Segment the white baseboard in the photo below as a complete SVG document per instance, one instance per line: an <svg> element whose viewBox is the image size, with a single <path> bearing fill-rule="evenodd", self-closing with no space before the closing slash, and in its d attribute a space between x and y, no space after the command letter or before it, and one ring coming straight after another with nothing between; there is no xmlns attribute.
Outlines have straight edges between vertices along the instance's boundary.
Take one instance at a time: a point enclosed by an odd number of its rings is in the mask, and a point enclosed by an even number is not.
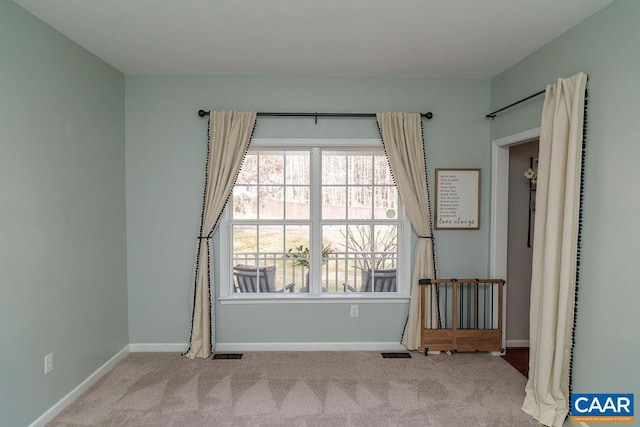
<svg viewBox="0 0 640 427"><path fill-rule="evenodd" d="M393 342L322 342L300 343L288 343L217 343L214 349L218 352L285 351L401 351L406 349L402 344ZM188 344L184 343L133 343L129 345L130 352L134 353L139 352L185 352L188 348Z"/></svg>
<svg viewBox="0 0 640 427"><path fill-rule="evenodd" d="M218 352L267 351L402 351L407 349L402 344L393 342L310 342L308 343L217 343L214 349Z"/></svg>
<svg viewBox="0 0 640 427"><path fill-rule="evenodd" d="M29 427L43 427L71 403L83 393L86 391L108 372L115 367L115 365L125 358L130 353L128 344L90 375L76 387L29 425Z"/></svg>
<svg viewBox="0 0 640 427"><path fill-rule="evenodd" d="M188 343L131 343L129 346L130 352L134 353L139 352L177 352L182 353L188 350Z"/></svg>
<svg viewBox="0 0 640 427"><path fill-rule="evenodd" d="M530 344L529 340L506 340L506 346L507 348L511 347L513 348L524 347L528 347L531 345Z"/></svg>

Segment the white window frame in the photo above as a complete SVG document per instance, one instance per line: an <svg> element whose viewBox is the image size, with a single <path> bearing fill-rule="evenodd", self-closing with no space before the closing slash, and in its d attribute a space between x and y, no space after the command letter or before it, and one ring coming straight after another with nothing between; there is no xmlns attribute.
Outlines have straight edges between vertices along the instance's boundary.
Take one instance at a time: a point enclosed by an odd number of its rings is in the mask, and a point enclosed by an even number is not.
<svg viewBox="0 0 640 427"><path fill-rule="evenodd" d="M309 293L234 293L232 272L230 266L232 255L230 211L226 208L221 218L218 227L219 244L218 259L220 283L218 300L223 304L234 303L279 303L290 302L295 303L308 302L312 303L333 302L351 302L355 301L372 302L405 302L410 297L412 256L411 252L412 228L400 199L398 213L400 221L398 236L400 241L398 245L397 288L397 293L375 293L371 292L361 293L333 293L329 292L319 293L314 293L314 288L320 285L313 283ZM320 149L339 149L343 150L374 149L382 149L382 143L381 139L281 139L260 138L252 140L250 148L266 148L276 150L295 150L302 147L306 149L313 147ZM314 180L320 180L319 172L314 175L314 170L318 171L317 165L312 165L311 185L319 185ZM320 227L316 227L311 236L311 244L317 239L321 239L320 232ZM314 213L312 207L311 218L314 219ZM320 156L315 156L316 161L320 161ZM319 209L316 209L315 215L319 215ZM320 264L311 262L312 266ZM315 158L312 152L311 161Z"/></svg>

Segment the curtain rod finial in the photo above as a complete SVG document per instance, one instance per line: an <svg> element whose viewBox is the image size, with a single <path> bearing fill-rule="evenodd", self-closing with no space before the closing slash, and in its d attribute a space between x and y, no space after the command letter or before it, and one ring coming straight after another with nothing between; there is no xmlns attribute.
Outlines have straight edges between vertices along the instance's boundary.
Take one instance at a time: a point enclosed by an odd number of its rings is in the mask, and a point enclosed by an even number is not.
<svg viewBox="0 0 640 427"><path fill-rule="evenodd" d="M207 111L201 109L201 110L198 111L198 116L202 118L209 115L211 113Z"/></svg>

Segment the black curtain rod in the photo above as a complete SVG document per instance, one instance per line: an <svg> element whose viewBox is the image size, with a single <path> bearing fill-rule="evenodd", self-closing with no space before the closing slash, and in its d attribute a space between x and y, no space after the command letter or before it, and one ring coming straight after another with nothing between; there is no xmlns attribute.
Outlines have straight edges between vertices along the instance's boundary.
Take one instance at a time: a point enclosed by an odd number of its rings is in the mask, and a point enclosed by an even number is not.
<svg viewBox="0 0 640 427"><path fill-rule="evenodd" d="M497 113L501 112L507 109L533 98L545 93L545 89L536 93L524 98L517 101L500 109L497 110L490 113L485 116L487 118L492 118L492 119L496 117Z"/></svg>
<svg viewBox="0 0 640 427"><path fill-rule="evenodd" d="M354 118L375 118L377 113L339 113L333 112L317 113L289 112L257 112L257 117L315 117L317 122L317 117L331 117ZM209 115L210 111L198 110L198 116L202 118ZM425 113L420 113L422 118L430 119L433 117L433 113L429 112Z"/></svg>

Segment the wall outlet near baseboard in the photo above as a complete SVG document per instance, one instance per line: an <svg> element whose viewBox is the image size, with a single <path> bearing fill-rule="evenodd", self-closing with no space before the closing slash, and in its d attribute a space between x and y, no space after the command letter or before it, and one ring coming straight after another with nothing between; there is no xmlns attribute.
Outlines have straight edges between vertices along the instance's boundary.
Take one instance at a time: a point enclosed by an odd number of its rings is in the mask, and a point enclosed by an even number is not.
<svg viewBox="0 0 640 427"><path fill-rule="evenodd" d="M44 374L46 375L50 373L53 369L53 353L50 353L45 356L44 357Z"/></svg>
<svg viewBox="0 0 640 427"><path fill-rule="evenodd" d="M358 316L358 305L351 305L350 308L350 317L353 318L357 318Z"/></svg>

